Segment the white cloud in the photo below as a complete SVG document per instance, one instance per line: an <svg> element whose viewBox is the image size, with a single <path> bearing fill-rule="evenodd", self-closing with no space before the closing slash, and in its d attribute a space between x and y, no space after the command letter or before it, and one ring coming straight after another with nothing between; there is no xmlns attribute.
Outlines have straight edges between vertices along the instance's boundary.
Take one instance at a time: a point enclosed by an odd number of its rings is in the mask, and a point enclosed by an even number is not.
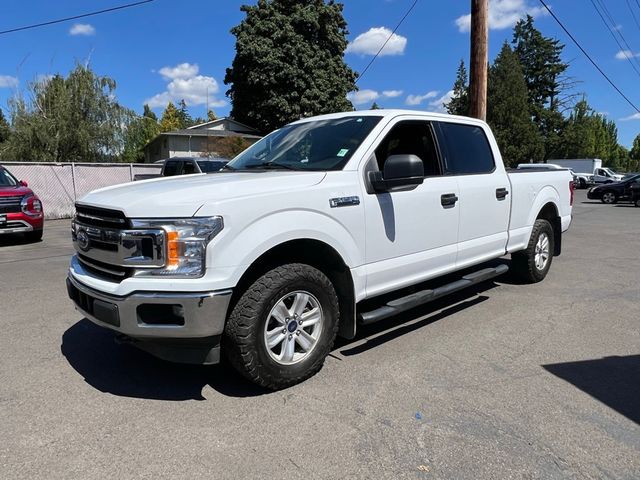
<svg viewBox="0 0 640 480"><path fill-rule="evenodd" d="M76 23L69 29L69 34L74 36L79 35L90 36L95 35L96 30L92 25L86 24Z"/></svg>
<svg viewBox="0 0 640 480"><path fill-rule="evenodd" d="M403 91L401 90L386 90L382 92L382 95L389 98L394 98L399 96L403 94Z"/></svg>
<svg viewBox="0 0 640 480"><path fill-rule="evenodd" d="M434 98L439 94L439 91L430 91L423 95L408 95L405 101L406 104L412 106L420 105L422 103L426 100Z"/></svg>
<svg viewBox="0 0 640 480"><path fill-rule="evenodd" d="M199 75L199 66L196 64L183 63L172 67L168 66L164 67L159 70L160 75L168 82L166 90L147 99L144 101L152 108L165 107L168 102L178 103L183 98L188 106L207 105L207 95L209 96L208 103L210 107L221 107L227 104L225 101L220 99L216 99L215 96L219 91L219 86L217 81L213 77L209 76Z"/></svg>
<svg viewBox="0 0 640 480"><path fill-rule="evenodd" d="M635 53L629 50L621 50L616 53L615 58L619 60L631 59L635 57L640 57L640 53Z"/></svg>
<svg viewBox="0 0 640 480"><path fill-rule="evenodd" d="M397 34L392 34L392 31L385 27L373 27L366 32L357 36L354 41L349 43L346 49L346 53L353 53L363 55L374 55L378 52L388 38L389 39L384 48L380 53L379 56L392 55L402 55L407 45L407 38Z"/></svg>
<svg viewBox="0 0 640 480"><path fill-rule="evenodd" d="M519 20L528 14L534 17L549 14L544 7L539 7L528 4L528 0L489 0L489 28L496 30L504 29L512 27ZM467 14L459 17L454 21L460 32L468 32L470 29L471 19L471 15Z"/></svg>
<svg viewBox="0 0 640 480"><path fill-rule="evenodd" d="M10 76L6 75L0 75L0 88L7 88L16 87L18 84L18 79L15 77Z"/></svg>
<svg viewBox="0 0 640 480"><path fill-rule="evenodd" d="M640 120L640 113L636 113L629 116L621 118L620 120L622 121L639 120Z"/></svg>
<svg viewBox="0 0 640 480"><path fill-rule="evenodd" d="M374 101L381 97L377 91L369 89L359 90L360 91L351 92L347 94L347 98L355 105L361 105L369 103Z"/></svg>
<svg viewBox="0 0 640 480"><path fill-rule="evenodd" d="M430 102L429 101L429 106L434 107L433 111L441 113L447 113L445 106L446 107L453 97L453 90L450 90L440 97Z"/></svg>

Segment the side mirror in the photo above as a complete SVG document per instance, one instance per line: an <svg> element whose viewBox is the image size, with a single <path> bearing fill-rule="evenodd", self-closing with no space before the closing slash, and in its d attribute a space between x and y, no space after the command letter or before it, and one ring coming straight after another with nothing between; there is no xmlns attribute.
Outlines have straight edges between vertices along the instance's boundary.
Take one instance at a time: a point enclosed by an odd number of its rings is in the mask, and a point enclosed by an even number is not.
<svg viewBox="0 0 640 480"><path fill-rule="evenodd" d="M24 187L28 187L28 183L26 181L22 180L20 181L20 185Z"/></svg>
<svg viewBox="0 0 640 480"><path fill-rule="evenodd" d="M409 155L403 154L389 156L384 165L384 172L370 172L369 178L375 192L386 192L414 188L424 182L424 166L422 160L415 155Z"/></svg>

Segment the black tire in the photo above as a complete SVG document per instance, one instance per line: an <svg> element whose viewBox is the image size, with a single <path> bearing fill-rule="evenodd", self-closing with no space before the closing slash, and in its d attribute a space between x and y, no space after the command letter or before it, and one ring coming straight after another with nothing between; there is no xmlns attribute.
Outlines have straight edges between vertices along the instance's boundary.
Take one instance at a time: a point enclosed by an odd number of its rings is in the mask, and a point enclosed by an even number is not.
<svg viewBox="0 0 640 480"><path fill-rule="evenodd" d="M24 234L25 238L28 242L37 242L42 240L43 234L43 229L39 229L41 230L35 230Z"/></svg>
<svg viewBox="0 0 640 480"><path fill-rule="evenodd" d="M512 271L519 279L526 283L536 283L542 281L546 276L552 263L555 241L553 228L547 220L539 219L535 221L529 243L525 250L512 254ZM549 241L548 250L548 258L543 268L539 268L536 264L536 254L538 241L542 235L546 235Z"/></svg>
<svg viewBox="0 0 640 480"><path fill-rule="evenodd" d="M618 199L618 195L613 191L609 190L602 193L601 202L607 204L613 204L617 203Z"/></svg>
<svg viewBox="0 0 640 480"><path fill-rule="evenodd" d="M640 198L636 199L634 203L635 207L640 207Z"/></svg>
<svg viewBox="0 0 640 480"><path fill-rule="evenodd" d="M223 352L233 367L244 376L258 385L275 390L285 388L304 381L319 371L331 349L338 329L339 319L338 297L330 280L320 271L306 264L295 263L279 266L263 275L244 291L234 307L228 319L223 336L222 345ZM300 291L311 293L320 304L322 317L322 328L315 345L298 363L282 364L273 359L264 340L265 324L273 307L285 296Z"/></svg>
<svg viewBox="0 0 640 480"><path fill-rule="evenodd" d="M585 179L581 178L579 180L579 187L580 189L584 189L588 187L587 186Z"/></svg>

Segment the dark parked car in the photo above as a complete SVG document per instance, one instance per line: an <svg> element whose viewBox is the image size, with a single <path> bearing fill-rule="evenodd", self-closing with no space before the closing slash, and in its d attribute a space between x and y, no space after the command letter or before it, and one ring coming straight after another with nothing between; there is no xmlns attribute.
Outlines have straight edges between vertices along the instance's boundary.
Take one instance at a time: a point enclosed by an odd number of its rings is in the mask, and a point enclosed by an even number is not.
<svg viewBox="0 0 640 480"><path fill-rule="evenodd" d="M598 199L607 204L614 204L621 200L632 200L632 187L637 187L640 183L640 175L635 175L623 181L600 185L592 188L588 190L587 195L588 199Z"/></svg>

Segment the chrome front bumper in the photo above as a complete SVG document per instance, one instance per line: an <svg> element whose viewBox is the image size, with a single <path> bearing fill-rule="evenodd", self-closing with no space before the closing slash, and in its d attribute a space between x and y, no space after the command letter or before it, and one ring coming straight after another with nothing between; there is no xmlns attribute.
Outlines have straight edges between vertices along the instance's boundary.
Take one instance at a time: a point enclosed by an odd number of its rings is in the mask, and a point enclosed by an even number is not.
<svg viewBox="0 0 640 480"><path fill-rule="evenodd" d="M142 340L199 339L216 336L222 334L231 297L232 290L188 293L158 292L136 292L126 296L115 296L99 292L79 282L70 274L67 278L67 287L69 296L75 305L76 309L97 325L111 329L132 338Z"/></svg>

